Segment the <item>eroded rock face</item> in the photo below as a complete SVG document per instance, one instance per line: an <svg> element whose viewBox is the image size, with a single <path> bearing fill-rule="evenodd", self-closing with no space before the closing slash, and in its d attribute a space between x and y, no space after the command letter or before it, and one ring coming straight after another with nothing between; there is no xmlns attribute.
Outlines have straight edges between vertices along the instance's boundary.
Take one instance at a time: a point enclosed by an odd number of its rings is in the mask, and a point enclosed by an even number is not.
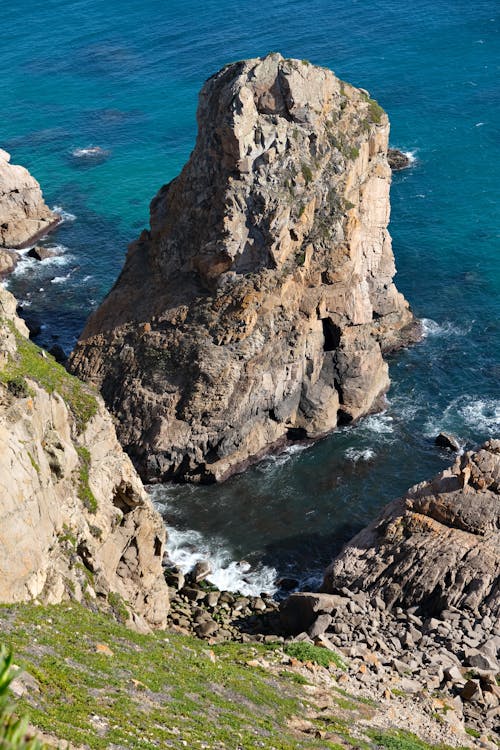
<svg viewBox="0 0 500 750"><path fill-rule="evenodd" d="M6 290L0 289L0 602L14 602L32 599L46 603L56 603L64 599L73 598L114 610L138 628L164 627L168 608L168 591L162 573L162 557L165 538L165 530L128 458L118 443L112 421L101 400L65 373L63 369L26 340L27 329L15 314L16 301ZM61 381L70 396L70 401L59 394ZM21 374L15 369L19 362Z"/></svg>
<svg viewBox="0 0 500 750"><path fill-rule="evenodd" d="M97 312L91 316L71 359L74 372L98 386L119 422L119 439L147 479L178 477L195 481L221 480L290 436L316 437L371 410L389 385L388 369L381 352L407 343L414 317L393 283L394 261L388 229L391 170L386 159L389 128L387 116L366 93L338 80L331 71L276 55L231 64L207 81L200 94L197 143L181 175L160 190L151 205L151 229L131 245L122 275Z"/></svg>
<svg viewBox="0 0 500 750"><path fill-rule="evenodd" d="M59 217L48 208L44 201L39 184L24 167L10 164L10 155L0 148L0 248L19 248L26 247L59 223Z"/></svg>
<svg viewBox="0 0 500 750"><path fill-rule="evenodd" d="M456 458L455 464L431 481L416 485L402 498L390 503L373 523L354 538L328 568L325 575L324 590L331 593L338 591L343 587L381 597L389 607L399 606L403 607L418 606L422 612L438 616L443 610L454 607L500 619L500 440L489 440L477 453L469 452Z"/></svg>

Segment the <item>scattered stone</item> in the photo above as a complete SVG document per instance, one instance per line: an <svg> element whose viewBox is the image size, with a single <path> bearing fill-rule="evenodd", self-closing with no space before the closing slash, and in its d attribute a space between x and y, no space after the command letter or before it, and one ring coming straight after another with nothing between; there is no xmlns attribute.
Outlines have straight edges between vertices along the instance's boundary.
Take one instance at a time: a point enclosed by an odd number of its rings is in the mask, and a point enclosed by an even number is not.
<svg viewBox="0 0 500 750"><path fill-rule="evenodd" d="M190 572L187 576L188 581L195 584L199 583L204 580L209 576L212 571L209 561L198 561Z"/></svg>
<svg viewBox="0 0 500 750"><path fill-rule="evenodd" d="M313 640L317 636L321 635L325 633L332 621L332 617L329 613L324 613L319 615L311 626L308 630L308 634Z"/></svg>
<svg viewBox="0 0 500 750"><path fill-rule="evenodd" d="M95 649L96 653L100 653L105 655L108 656L114 656L114 652L113 651L107 644L101 643L97 643L95 647Z"/></svg>
<svg viewBox="0 0 500 750"><path fill-rule="evenodd" d="M470 701L478 701L482 700L482 692L480 686L479 680L467 680L467 681L460 694L463 700Z"/></svg>

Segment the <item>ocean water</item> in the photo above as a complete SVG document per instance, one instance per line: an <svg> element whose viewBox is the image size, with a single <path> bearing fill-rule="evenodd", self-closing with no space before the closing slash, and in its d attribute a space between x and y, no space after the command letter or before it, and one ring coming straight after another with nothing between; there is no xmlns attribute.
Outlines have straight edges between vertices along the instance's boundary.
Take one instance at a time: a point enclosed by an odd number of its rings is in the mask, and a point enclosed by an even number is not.
<svg viewBox="0 0 500 750"><path fill-rule="evenodd" d="M397 284L425 325L426 336L419 345L390 357L391 384L386 411L338 432L311 447L293 446L287 453L268 459L220 487L155 487L154 495L170 529L170 554L187 567L198 557L211 557L219 584L251 591L273 590L275 576L292 576L309 586L320 579L322 568L350 535L373 518L379 508L412 484L434 474L451 460L432 443L441 428L454 432L466 448L500 432L500 219L499 196L500 132L500 14L497 0L423 0L417 4L404 0L268 0L267 4L221 0L127 0L51 0L2 3L3 36L0 54L0 146L12 153L12 161L27 166L42 184L49 205L58 206L66 221L44 244L59 245L62 255L44 263L24 260L9 283L29 317L43 326L37 342L71 349L89 313L107 293L122 265L127 244L147 225L149 202L160 186L175 176L187 159L195 139L197 93L204 80L228 61L275 51L332 68L342 78L369 90L390 114L393 144L416 157L411 168L393 177L391 230L398 271Z"/></svg>

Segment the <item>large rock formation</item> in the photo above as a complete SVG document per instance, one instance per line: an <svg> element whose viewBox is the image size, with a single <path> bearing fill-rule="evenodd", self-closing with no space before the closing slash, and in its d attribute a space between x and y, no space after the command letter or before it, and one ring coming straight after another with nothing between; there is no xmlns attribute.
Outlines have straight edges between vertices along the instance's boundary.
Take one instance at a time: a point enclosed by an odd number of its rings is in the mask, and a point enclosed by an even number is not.
<svg viewBox="0 0 500 750"><path fill-rule="evenodd" d="M10 164L10 155L0 148L0 248L23 248L34 242L37 238L45 234L59 222L60 218L48 208L44 201L39 184L24 167Z"/></svg>
<svg viewBox="0 0 500 750"><path fill-rule="evenodd" d="M437 616L444 610L455 607L499 621L500 615L500 440L490 440L479 450L458 457L452 467L444 471L431 481L416 485L403 497L389 504L372 524L352 539L326 571L324 590L331 593L340 591L343 587L381 597L388 607L419 607L421 612Z"/></svg>
<svg viewBox="0 0 500 750"><path fill-rule="evenodd" d="M111 419L100 398L27 339L27 329L15 313L16 300L0 287L0 602L14 602L32 599L47 603L56 603L69 597L109 608L140 629L165 626L168 607L168 591L163 577L162 562L165 530L128 458L119 445Z"/></svg>
<svg viewBox="0 0 500 750"><path fill-rule="evenodd" d="M389 130L388 118L367 93L340 81L331 71L275 54L229 65L207 81L200 94L197 144L181 175L162 188L151 204L151 229L130 246L124 270L108 297L88 322L71 360L74 372L98 386L119 422L118 437L145 478L181 477L195 481L220 480L289 437L316 437L371 410L390 383L382 352L406 343L413 319L406 302L392 282L395 270L388 230L390 171L386 156Z"/></svg>

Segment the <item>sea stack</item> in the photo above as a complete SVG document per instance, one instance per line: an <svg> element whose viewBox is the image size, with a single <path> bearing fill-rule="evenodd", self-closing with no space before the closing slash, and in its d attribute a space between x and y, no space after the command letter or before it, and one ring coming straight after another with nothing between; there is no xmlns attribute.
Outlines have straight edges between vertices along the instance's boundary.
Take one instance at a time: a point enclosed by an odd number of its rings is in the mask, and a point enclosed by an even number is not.
<svg viewBox="0 0 500 750"><path fill-rule="evenodd" d="M387 159L389 124L387 116L368 93L341 81L329 70L274 54L229 65L205 82L199 100L197 142L189 160L179 176L161 189L151 203L150 227L129 248L125 266L113 289L86 325L71 359L73 372L98 386L117 421L118 437L145 479L176 478L194 481L220 481L273 448L298 437L315 438L374 409L390 383L382 353L403 345L415 336L414 320L408 304L393 283L395 267L388 230L391 171Z"/></svg>
<svg viewBox="0 0 500 750"><path fill-rule="evenodd" d="M29 246L59 223L60 217L49 209L44 201L39 184L24 167L10 164L10 154L0 148L0 248L18 249Z"/></svg>

